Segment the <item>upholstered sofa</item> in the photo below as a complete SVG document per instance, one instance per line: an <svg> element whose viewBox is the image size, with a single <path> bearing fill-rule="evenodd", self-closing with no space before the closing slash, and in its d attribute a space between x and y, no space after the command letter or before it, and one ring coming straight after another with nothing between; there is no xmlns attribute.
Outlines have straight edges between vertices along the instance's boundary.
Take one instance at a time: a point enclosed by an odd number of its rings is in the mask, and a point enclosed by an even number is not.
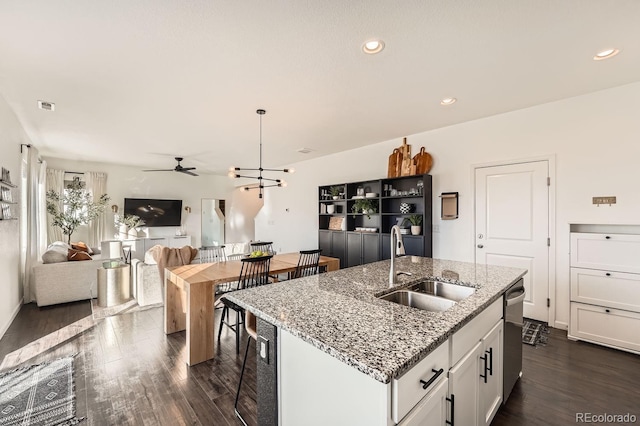
<svg viewBox="0 0 640 426"><path fill-rule="evenodd" d="M36 301L38 306L44 306L81 300L89 299L92 297L97 297L97 269L101 267L103 262L100 258L100 255L94 255L93 260L77 261L69 261L65 262L44 264L40 262L33 268L35 284L35 291Z"/></svg>
<svg viewBox="0 0 640 426"><path fill-rule="evenodd" d="M164 285L161 281L158 267L156 262L151 255L147 252L144 262L134 258L131 263L133 292L135 298L140 306L163 303L164 299ZM227 243L224 248L226 256L229 258L246 254L248 249L248 243ZM200 263L199 253L192 262L195 263Z"/></svg>
<svg viewBox="0 0 640 426"><path fill-rule="evenodd" d="M71 246L63 242L55 242L50 245L42 256L42 260L33 267L35 297L38 307L89 299L97 297L97 269L102 267L103 262L109 259L109 255L101 255L99 249L89 249L82 243L75 243ZM81 250L76 250L80 247L91 252L91 255ZM86 259L88 260L68 260L76 258Z"/></svg>
<svg viewBox="0 0 640 426"><path fill-rule="evenodd" d="M182 264L182 262L198 262L197 255L197 250L189 246L180 248L167 248L163 246L157 245L148 250L145 254L143 262L137 259L132 259L131 263L133 295L139 306L145 306L164 302L164 284L162 281L158 264L163 252L168 255L170 251L173 252L173 261L177 261L177 257L182 258L176 264ZM186 247L190 249L179 254L180 251L186 250Z"/></svg>

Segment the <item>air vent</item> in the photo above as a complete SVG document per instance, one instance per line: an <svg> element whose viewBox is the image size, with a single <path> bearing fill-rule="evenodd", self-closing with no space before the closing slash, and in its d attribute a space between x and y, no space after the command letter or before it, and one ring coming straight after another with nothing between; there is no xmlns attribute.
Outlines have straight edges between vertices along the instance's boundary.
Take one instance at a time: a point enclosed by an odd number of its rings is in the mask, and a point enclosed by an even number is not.
<svg viewBox="0 0 640 426"><path fill-rule="evenodd" d="M301 148L296 151L303 154L307 154L315 150L308 148Z"/></svg>
<svg viewBox="0 0 640 426"><path fill-rule="evenodd" d="M51 102L44 101L38 100L38 108L43 109L41 110L54 111L55 109L55 104Z"/></svg>

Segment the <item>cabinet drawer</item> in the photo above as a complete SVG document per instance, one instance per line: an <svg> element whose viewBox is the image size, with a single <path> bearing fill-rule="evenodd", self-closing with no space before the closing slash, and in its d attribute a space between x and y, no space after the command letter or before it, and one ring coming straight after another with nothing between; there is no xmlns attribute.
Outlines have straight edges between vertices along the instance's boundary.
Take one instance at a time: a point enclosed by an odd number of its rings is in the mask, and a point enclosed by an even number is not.
<svg viewBox="0 0 640 426"><path fill-rule="evenodd" d="M640 312L640 274L634 274L612 271L605 271L576 268L571 268L571 301L600 305L608 307Z"/></svg>
<svg viewBox="0 0 640 426"><path fill-rule="evenodd" d="M636 352L640 352L640 333L637 332L640 327L640 314L638 313L615 309L601 307L572 302L571 305L571 312L570 337L572 337L630 350Z"/></svg>
<svg viewBox="0 0 640 426"><path fill-rule="evenodd" d="M400 378L392 380L392 418L396 424L426 395L440 383L442 379L446 378L449 367L448 361L449 357L449 342L445 341L425 358ZM439 371L443 370L434 381L424 390L422 381L428 382L436 373L432 370Z"/></svg>
<svg viewBox="0 0 640 426"><path fill-rule="evenodd" d="M451 358L450 362L453 366L480 341L482 337L486 335L503 315L503 298L501 297L493 303L486 309L455 333L450 340L451 344Z"/></svg>
<svg viewBox="0 0 640 426"><path fill-rule="evenodd" d="M571 233L571 266L583 268L634 273L640 273L640 235L607 234L587 233Z"/></svg>

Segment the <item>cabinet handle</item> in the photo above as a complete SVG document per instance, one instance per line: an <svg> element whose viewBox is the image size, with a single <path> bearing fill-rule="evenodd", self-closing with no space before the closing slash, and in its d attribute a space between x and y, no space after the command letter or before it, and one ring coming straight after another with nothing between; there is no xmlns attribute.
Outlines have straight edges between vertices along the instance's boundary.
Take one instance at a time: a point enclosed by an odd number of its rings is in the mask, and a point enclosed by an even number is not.
<svg viewBox="0 0 640 426"><path fill-rule="evenodd" d="M489 355L489 365L488 369L489 375L492 375L493 360L493 356L492 347L487 351L484 352L487 352Z"/></svg>
<svg viewBox="0 0 640 426"><path fill-rule="evenodd" d="M447 425L454 426L454 405L455 403L454 398L454 393L453 395L452 393L450 398L446 398L446 400L450 402L451 410L450 418L451 420L449 421L445 420L445 422Z"/></svg>
<svg viewBox="0 0 640 426"><path fill-rule="evenodd" d="M605 309L606 314L607 313L610 313L610 309Z"/></svg>
<svg viewBox="0 0 640 426"><path fill-rule="evenodd" d="M435 374L427 381L425 381L421 379L420 382L423 386L422 385L423 389L427 389L444 371L442 367L441 369L438 370L432 369L432 372Z"/></svg>
<svg viewBox="0 0 640 426"><path fill-rule="evenodd" d="M610 275L611 277L611 273L607 272L605 275L609 277Z"/></svg>
<svg viewBox="0 0 640 426"><path fill-rule="evenodd" d="M480 376L484 381L485 385L487 382L487 366L488 368L487 361L487 356L485 353L485 355L480 357L484 362L484 368L483 366L484 374L480 374Z"/></svg>
<svg viewBox="0 0 640 426"><path fill-rule="evenodd" d="M612 237L608 236L605 236L606 239L610 239Z"/></svg>

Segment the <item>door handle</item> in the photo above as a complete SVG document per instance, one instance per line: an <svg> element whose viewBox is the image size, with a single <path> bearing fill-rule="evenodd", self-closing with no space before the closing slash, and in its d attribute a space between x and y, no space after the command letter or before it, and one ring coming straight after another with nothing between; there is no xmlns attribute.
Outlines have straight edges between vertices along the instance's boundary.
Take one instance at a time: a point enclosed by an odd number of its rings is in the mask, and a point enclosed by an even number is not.
<svg viewBox="0 0 640 426"><path fill-rule="evenodd" d="M477 247L481 249L484 247L482 244L478 244Z"/></svg>

